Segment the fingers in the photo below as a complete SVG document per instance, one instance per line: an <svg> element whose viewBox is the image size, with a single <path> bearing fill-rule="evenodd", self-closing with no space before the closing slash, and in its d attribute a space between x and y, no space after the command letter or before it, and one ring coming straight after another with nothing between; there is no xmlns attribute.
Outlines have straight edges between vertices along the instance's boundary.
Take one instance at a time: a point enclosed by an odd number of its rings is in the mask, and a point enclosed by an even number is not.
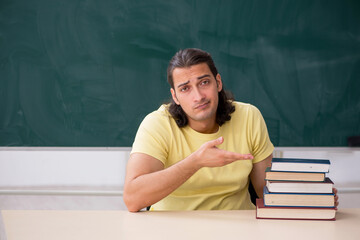
<svg viewBox="0 0 360 240"><path fill-rule="evenodd" d="M338 192L336 188L333 188L334 198L334 204L336 208L339 204L338 199L339 201L339 198L337 194L337 192Z"/></svg>
<svg viewBox="0 0 360 240"><path fill-rule="evenodd" d="M247 160L255 158L250 154L241 154L233 152L225 151L224 152L224 158L229 159L233 159L234 161L237 160Z"/></svg>
<svg viewBox="0 0 360 240"><path fill-rule="evenodd" d="M245 160L253 159L253 156L250 154L242 154L219 149L219 150L222 154L222 158L228 161ZM216 139L208 142L208 147L215 147L223 143L224 142L224 138L222 137L220 137Z"/></svg>
<svg viewBox="0 0 360 240"><path fill-rule="evenodd" d="M208 147L214 147L223 143L224 142L224 138L222 137L220 137L214 140L210 141L207 143Z"/></svg>
<svg viewBox="0 0 360 240"><path fill-rule="evenodd" d="M336 208L339 204L338 200L338 196L336 195L334 200L334 204Z"/></svg>

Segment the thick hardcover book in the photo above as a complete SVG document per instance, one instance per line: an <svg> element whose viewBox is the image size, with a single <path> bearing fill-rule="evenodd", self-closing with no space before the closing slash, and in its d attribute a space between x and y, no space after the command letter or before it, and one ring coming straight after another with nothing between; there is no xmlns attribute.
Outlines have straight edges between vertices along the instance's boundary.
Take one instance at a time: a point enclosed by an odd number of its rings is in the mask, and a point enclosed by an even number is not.
<svg viewBox="0 0 360 240"><path fill-rule="evenodd" d="M274 171L279 171L300 172L312 172L325 173L329 172L330 165L330 161L329 160L321 159L306 159L286 158L274 158L272 159L271 170Z"/></svg>
<svg viewBox="0 0 360 240"><path fill-rule="evenodd" d="M275 171L271 171L270 167L268 167L265 172L266 176L265 175L265 180L289 181L310 181L319 182L324 181L325 177L325 173L321 173L303 172L293 172Z"/></svg>
<svg viewBox="0 0 360 240"><path fill-rule="evenodd" d="M336 212L337 208L319 208L297 207L275 207L265 206L263 199L256 199L256 219L274 219L309 220L335 220Z"/></svg>
<svg viewBox="0 0 360 240"><path fill-rule="evenodd" d="M333 193L329 194L297 193L270 193L265 185L263 194L264 198L264 202L265 206L274 206L285 207L283 206L292 207L314 207L333 208L335 205L335 199Z"/></svg>
<svg viewBox="0 0 360 240"><path fill-rule="evenodd" d="M270 193L271 192L280 192L285 193L283 192L298 193L332 193L333 191L333 187L334 183L332 182L330 178L325 178L325 182L305 182L283 181L266 181L266 185Z"/></svg>

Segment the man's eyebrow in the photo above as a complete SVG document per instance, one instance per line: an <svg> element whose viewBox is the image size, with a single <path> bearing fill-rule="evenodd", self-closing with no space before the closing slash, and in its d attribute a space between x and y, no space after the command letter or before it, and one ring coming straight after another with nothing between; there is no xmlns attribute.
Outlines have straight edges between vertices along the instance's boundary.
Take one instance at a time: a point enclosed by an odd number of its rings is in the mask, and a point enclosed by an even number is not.
<svg viewBox="0 0 360 240"><path fill-rule="evenodd" d="M210 77L210 75L209 74L205 74L196 78L199 80L206 77Z"/></svg>
<svg viewBox="0 0 360 240"><path fill-rule="evenodd" d="M187 85L190 81L189 79L187 82L179 84L177 87L178 88L183 87L181 86Z"/></svg>

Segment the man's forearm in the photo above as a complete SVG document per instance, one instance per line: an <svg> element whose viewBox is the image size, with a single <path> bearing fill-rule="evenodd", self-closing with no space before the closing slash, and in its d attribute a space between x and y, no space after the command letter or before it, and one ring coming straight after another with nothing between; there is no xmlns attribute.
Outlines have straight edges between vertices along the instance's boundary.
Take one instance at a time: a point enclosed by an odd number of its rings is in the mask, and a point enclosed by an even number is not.
<svg viewBox="0 0 360 240"><path fill-rule="evenodd" d="M159 201L167 196L179 187L194 174L200 169L195 163L194 155L192 154L183 160L173 165L168 168L161 170L142 175L130 180L125 184L124 195L124 201L125 201L129 211L136 212Z"/></svg>

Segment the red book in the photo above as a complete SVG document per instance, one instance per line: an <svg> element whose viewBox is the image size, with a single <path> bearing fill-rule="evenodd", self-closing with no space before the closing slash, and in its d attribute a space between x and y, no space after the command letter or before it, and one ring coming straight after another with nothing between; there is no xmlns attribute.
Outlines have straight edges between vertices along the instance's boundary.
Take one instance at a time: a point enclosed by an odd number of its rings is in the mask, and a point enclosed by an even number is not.
<svg viewBox="0 0 360 240"><path fill-rule="evenodd" d="M332 208L328 208L306 207L276 207L264 206L264 202L263 199L256 199L256 219L276 219L309 220L335 220L335 215L337 210L336 207Z"/></svg>

